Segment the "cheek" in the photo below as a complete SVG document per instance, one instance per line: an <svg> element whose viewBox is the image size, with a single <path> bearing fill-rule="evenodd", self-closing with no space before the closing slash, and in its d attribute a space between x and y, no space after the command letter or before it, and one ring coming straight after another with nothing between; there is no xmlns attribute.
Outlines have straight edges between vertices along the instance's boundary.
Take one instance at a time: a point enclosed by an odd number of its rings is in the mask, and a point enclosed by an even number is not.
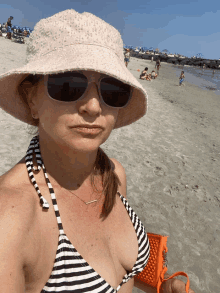
<svg viewBox="0 0 220 293"><path fill-rule="evenodd" d="M57 114L54 108L52 107L51 106L48 102L44 101L44 102L40 104L39 113L39 117L41 124L45 124L46 122L50 123L54 123L56 119L56 114Z"/></svg>
<svg viewBox="0 0 220 293"><path fill-rule="evenodd" d="M55 105L48 100L41 103L39 111L39 115L40 123L44 129L55 128L65 126L65 111L63 111L62 107Z"/></svg>
<svg viewBox="0 0 220 293"><path fill-rule="evenodd" d="M108 119L107 117L109 128L110 129L112 130L114 127L116 123L119 112L119 110L117 109L114 110L114 109L109 113L107 115Z"/></svg>

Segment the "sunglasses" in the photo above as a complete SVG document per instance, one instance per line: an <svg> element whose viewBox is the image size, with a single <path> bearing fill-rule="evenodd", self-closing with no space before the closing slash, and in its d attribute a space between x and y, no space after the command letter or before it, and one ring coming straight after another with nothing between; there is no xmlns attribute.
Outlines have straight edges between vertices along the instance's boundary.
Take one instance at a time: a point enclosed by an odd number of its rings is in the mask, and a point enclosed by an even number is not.
<svg viewBox="0 0 220 293"><path fill-rule="evenodd" d="M73 72L67 72L56 74L50 74L48 77L47 86L47 90L50 98L57 101L68 102L73 102L78 101L83 98L86 91L90 83L95 81L89 81L85 74L81 72L75 71ZM132 95L132 87L114 78L102 74L98 81L98 86L99 96L104 104L110 107L117 108L121 108L126 107Z"/></svg>

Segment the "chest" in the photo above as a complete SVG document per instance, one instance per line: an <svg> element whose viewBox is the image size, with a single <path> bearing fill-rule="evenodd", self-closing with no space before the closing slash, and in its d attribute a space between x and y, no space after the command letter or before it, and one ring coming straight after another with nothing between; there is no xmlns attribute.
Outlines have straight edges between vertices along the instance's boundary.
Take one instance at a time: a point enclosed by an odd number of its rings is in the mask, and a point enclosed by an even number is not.
<svg viewBox="0 0 220 293"><path fill-rule="evenodd" d="M71 243L83 258L97 273L113 287L116 288L121 282L127 271L131 271L136 261L138 253L138 245L136 232L126 209L119 196L117 194L115 206L106 220L102 221L100 217L101 208L104 198L97 203L95 203L87 206L76 198L72 197L57 195L57 202L64 231ZM38 253L37 262L32 270L33 276L37 276L37 280L33 281L38 283L41 290L49 278L51 273L56 255L56 251L58 243L58 230L57 221L52 203L48 195L46 197L50 204L50 208L48 212L39 214L40 229L39 234Z"/></svg>

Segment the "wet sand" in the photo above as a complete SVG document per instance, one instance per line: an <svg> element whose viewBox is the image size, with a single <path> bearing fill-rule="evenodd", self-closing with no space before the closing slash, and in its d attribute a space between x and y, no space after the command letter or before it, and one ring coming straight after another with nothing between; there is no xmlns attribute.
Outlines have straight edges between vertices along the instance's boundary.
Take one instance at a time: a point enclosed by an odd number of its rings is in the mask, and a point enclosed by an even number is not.
<svg viewBox="0 0 220 293"><path fill-rule="evenodd" d="M149 98L147 115L134 124L113 131L110 137L102 146L108 155L115 158L124 166L127 176L127 196L130 204L144 224L148 232L169 235L168 242L168 272L185 271L190 277L191 287L196 293L219 292L220 280L220 216L220 178L219 174L220 166L220 138L219 134L220 124L219 112L220 108L220 97L211 91L204 90L192 84L185 82L185 86L179 87L175 72L169 64L163 63L160 69L159 76L156 80L148 81L139 80L148 92ZM1 124L0 139L0 176L12 167L24 156L32 136L28 134L27 126L0 109L0 120ZM12 68L21 66L25 63L26 45L13 43L0 37L1 57L1 63L0 74ZM143 70L147 66L150 72L154 69L155 62L131 58L128 68L137 79L140 74L137 69ZM143 292L134 288L133 293Z"/></svg>

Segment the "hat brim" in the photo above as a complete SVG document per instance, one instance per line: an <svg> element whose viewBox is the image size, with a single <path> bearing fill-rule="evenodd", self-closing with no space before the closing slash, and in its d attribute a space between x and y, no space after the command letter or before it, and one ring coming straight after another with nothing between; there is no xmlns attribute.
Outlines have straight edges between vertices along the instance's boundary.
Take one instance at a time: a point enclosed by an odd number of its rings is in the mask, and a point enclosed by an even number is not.
<svg viewBox="0 0 220 293"><path fill-rule="evenodd" d="M40 74L45 75L49 74L75 70L90 70L106 74L116 78L132 86L133 90L132 97L126 107L119 110L118 117L114 129L128 125L136 121L145 115L147 108L147 94L145 90L137 80L126 67L123 61L110 49L102 46L79 44L74 44L54 50L35 60L31 60L23 67L11 70L4 74L0 75L0 106L8 113L24 122L33 125L33 119L31 115L30 109L26 101L21 98L17 90L18 86L27 75L32 74Z"/></svg>

